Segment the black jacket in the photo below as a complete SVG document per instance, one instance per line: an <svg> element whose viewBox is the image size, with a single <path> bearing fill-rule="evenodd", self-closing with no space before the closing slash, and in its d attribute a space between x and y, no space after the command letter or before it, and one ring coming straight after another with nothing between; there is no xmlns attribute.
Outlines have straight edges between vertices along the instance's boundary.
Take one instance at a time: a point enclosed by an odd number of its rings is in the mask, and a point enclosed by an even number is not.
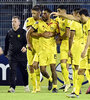
<svg viewBox="0 0 90 100"><path fill-rule="evenodd" d="M26 31L23 29L20 28L16 31L15 31L12 29L9 30L6 36L5 41L5 49L4 54L7 55L9 60L26 60L26 53L22 53L21 50L23 46L26 46Z"/></svg>

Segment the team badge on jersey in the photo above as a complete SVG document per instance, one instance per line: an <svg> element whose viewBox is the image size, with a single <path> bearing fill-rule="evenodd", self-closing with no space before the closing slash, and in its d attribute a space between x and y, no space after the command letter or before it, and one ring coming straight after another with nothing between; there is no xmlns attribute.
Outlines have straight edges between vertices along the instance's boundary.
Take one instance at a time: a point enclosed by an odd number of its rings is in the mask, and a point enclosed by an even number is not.
<svg viewBox="0 0 90 100"><path fill-rule="evenodd" d="M20 38L20 34L18 34L17 37Z"/></svg>
<svg viewBox="0 0 90 100"><path fill-rule="evenodd" d="M52 30L54 30L54 28L52 27L49 28Z"/></svg>
<svg viewBox="0 0 90 100"><path fill-rule="evenodd" d="M39 22L37 20L35 24L38 24Z"/></svg>
<svg viewBox="0 0 90 100"><path fill-rule="evenodd" d="M65 26L65 23L63 23L62 26Z"/></svg>

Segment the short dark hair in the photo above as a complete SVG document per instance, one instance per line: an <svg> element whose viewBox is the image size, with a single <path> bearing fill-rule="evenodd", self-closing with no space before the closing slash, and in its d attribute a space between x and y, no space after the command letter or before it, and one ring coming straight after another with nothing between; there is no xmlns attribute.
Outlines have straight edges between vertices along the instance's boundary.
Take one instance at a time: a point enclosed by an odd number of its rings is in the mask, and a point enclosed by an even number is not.
<svg viewBox="0 0 90 100"><path fill-rule="evenodd" d="M60 5L56 8L59 9L63 9L67 10L67 5Z"/></svg>
<svg viewBox="0 0 90 100"><path fill-rule="evenodd" d="M32 10L39 11L40 11L40 9L39 5L35 5L32 9Z"/></svg>
<svg viewBox="0 0 90 100"><path fill-rule="evenodd" d="M77 12L81 10L81 8L76 8L72 11L77 11Z"/></svg>
<svg viewBox="0 0 90 100"><path fill-rule="evenodd" d="M49 13L53 12L48 8L44 8L43 11L47 11Z"/></svg>
<svg viewBox="0 0 90 100"><path fill-rule="evenodd" d="M84 14L85 16L89 16L88 10L84 8L80 10L79 13L80 15Z"/></svg>
<svg viewBox="0 0 90 100"><path fill-rule="evenodd" d="M21 20L19 16L13 16L12 19L15 19L16 18L20 21Z"/></svg>

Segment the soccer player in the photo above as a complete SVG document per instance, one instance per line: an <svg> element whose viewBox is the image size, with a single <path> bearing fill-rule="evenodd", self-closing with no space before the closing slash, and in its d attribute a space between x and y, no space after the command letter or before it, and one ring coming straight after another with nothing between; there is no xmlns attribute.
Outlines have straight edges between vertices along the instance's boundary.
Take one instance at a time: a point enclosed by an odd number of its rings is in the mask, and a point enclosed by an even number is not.
<svg viewBox="0 0 90 100"><path fill-rule="evenodd" d="M73 75L73 89L72 93L76 92L75 91L75 87L77 79L78 70L80 63L82 50L84 46L83 47L84 43L83 40L84 42L84 37L82 29L82 23L76 22L77 21L72 21L71 27L70 28L71 32L70 32L69 47L69 56L71 56L72 63ZM77 8L73 10L73 16L77 16L80 9L78 8Z"/></svg>
<svg viewBox="0 0 90 100"><path fill-rule="evenodd" d="M56 20L57 21L58 21L60 29L60 40L63 40L61 41L60 52L60 60L62 72L62 74L64 81L65 86L66 84L65 88L65 92L67 92L71 85L70 84L69 77L68 79L69 73L66 66L67 64L68 57L69 47L69 42L67 41L69 41L70 27L70 21L64 18L59 17L61 18L57 17ZM59 12L65 14L66 14L66 12L67 6L62 5L58 7L57 12Z"/></svg>
<svg viewBox="0 0 90 100"><path fill-rule="evenodd" d="M79 22L82 22L79 20L81 20L79 16L78 14L78 16L74 16L70 14L65 14L58 12L60 13L54 12L52 14L51 12L51 16L53 14L55 16L59 16L72 20ZM86 75L87 77L88 80L90 76L88 75ZM87 91L89 91L90 91L90 89L89 87ZM86 71L86 74L87 74L88 71ZM87 18L89 18L88 16ZM85 92L87 93L89 92ZM85 52L85 51L84 50L84 52Z"/></svg>
<svg viewBox="0 0 90 100"><path fill-rule="evenodd" d="M82 9L81 11L80 9L80 13L79 11L81 21L83 24L83 29L84 37L84 41L85 45L83 50L81 54L82 60L81 58L79 70L78 71L77 82L75 86L75 93L68 95L68 97L74 98L79 96L80 89L83 81L84 79L84 74L87 68L89 71L89 75L90 73L90 65L87 64L88 60L87 62L87 54L88 48L90 45L90 24L89 26L90 22L90 18L88 17L89 15L87 9ZM90 83L90 78L89 80L89 85Z"/></svg>
<svg viewBox="0 0 90 100"><path fill-rule="evenodd" d="M58 28L57 23L57 22L51 19L50 20L50 16L51 10L49 9L44 9L42 12L42 20L36 22L34 26L33 24L33 26L27 33L27 35L31 34L33 36L38 36L39 38L39 48L40 46L39 51L39 62L40 68L42 75L48 79L49 80L48 89L49 90L51 90L52 88L52 82L53 84L53 89L52 91L53 93L57 93L57 76L55 68L56 66L56 53L57 55L56 48L56 43L54 37L56 34ZM52 74L52 78L51 75L50 77L47 71L46 70L46 66L49 65L50 65L51 70ZM33 32L37 30L38 32L38 34L34 34Z"/></svg>
<svg viewBox="0 0 90 100"><path fill-rule="evenodd" d="M38 64L39 64L38 59L39 44L39 42L38 38L32 37L30 37L31 45L32 45L34 50L29 49L31 50L29 50L28 45L27 43L27 56L29 68L31 81L33 86L33 90L32 93L40 92L40 70ZM33 24L40 19L40 8L38 6L34 6L36 7L33 7L31 11L32 15L32 17L27 18L27 20L26 24L27 30L31 27L32 27ZM37 81L37 85L36 83Z"/></svg>

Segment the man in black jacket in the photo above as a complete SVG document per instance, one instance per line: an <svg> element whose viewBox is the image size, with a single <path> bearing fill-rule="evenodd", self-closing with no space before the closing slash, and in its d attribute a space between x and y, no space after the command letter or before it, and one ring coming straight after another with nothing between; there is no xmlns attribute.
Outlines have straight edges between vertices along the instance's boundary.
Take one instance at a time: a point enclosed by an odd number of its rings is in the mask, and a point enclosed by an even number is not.
<svg viewBox="0 0 90 100"><path fill-rule="evenodd" d="M25 30L20 28L20 18L17 16L13 16L12 19L12 29L9 30L6 37L5 42L5 49L4 54L8 57L10 68L10 90L9 88L8 92L15 92L16 80L16 67L18 66L22 74L23 81L24 83L26 93L27 92L29 92L28 80L27 65L26 49L26 32Z"/></svg>

